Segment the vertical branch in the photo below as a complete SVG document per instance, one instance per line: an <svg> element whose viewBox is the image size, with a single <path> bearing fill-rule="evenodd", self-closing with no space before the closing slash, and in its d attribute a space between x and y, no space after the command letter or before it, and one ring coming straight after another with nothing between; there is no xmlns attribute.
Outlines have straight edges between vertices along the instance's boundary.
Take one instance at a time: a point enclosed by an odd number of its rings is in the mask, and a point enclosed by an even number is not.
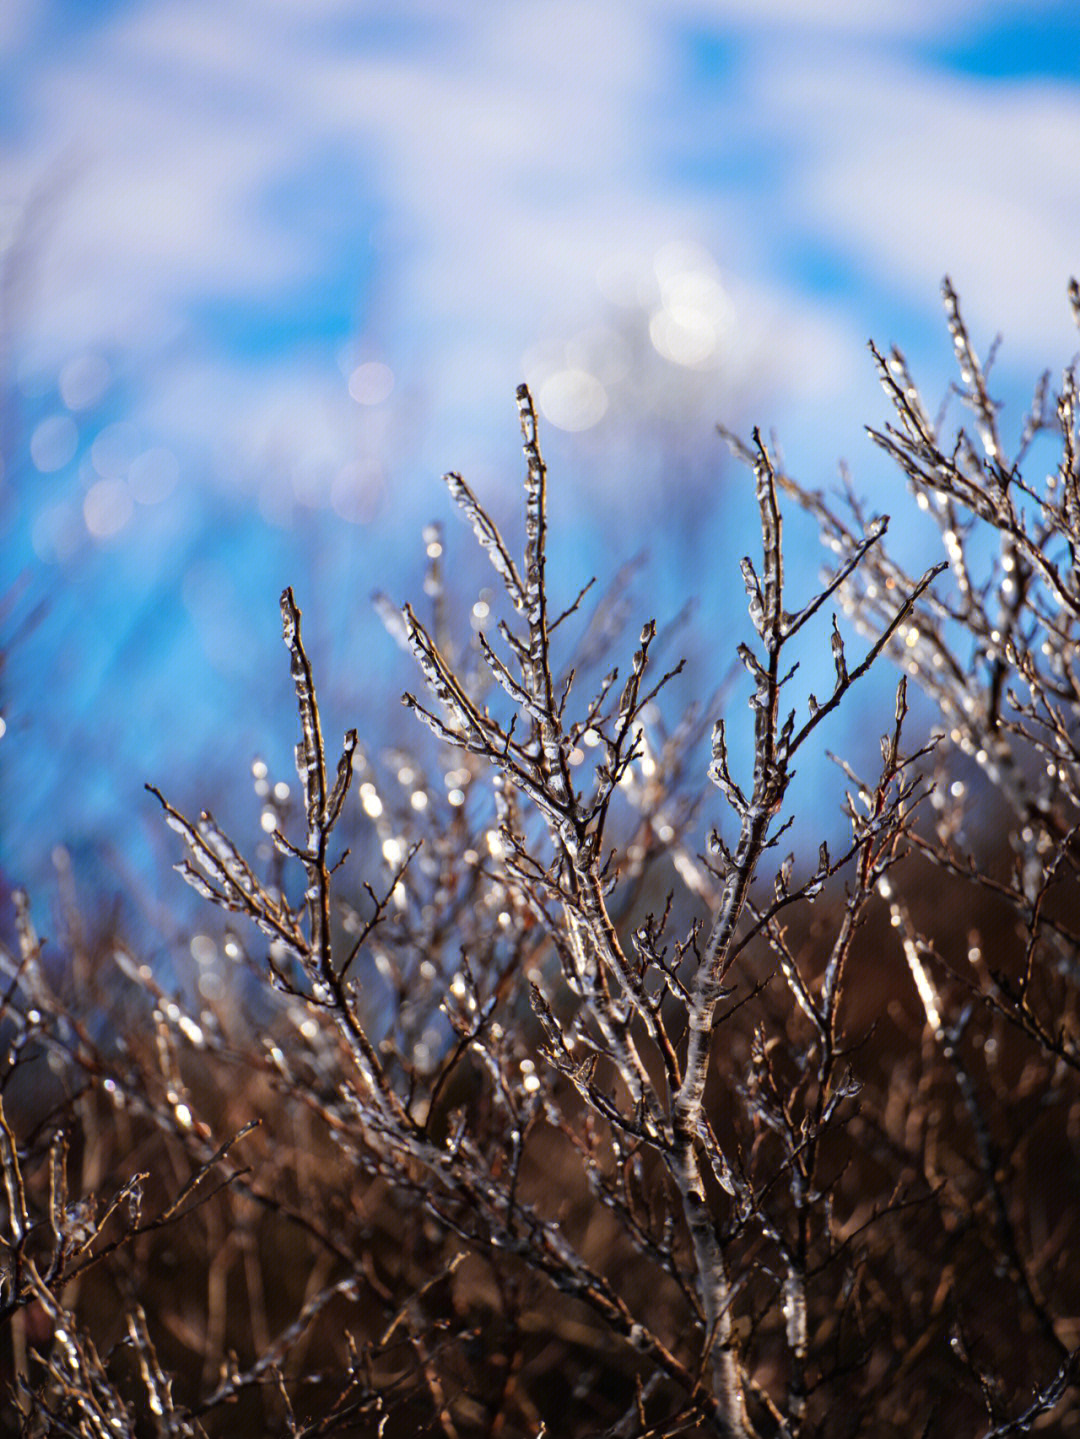
<svg viewBox="0 0 1080 1439"><path fill-rule="evenodd" d="M0 1095L0 1160L7 1203L7 1223L11 1238L4 1241L10 1255L10 1269L8 1277L9 1295L6 1306L13 1310L18 1303L22 1286L23 1251L30 1224L23 1175L14 1134L9 1125Z"/></svg>
<svg viewBox="0 0 1080 1439"><path fill-rule="evenodd" d="M535 407L527 385L520 385L516 393L527 467L525 484L526 496L525 598L529 636L524 668L527 688L543 713L538 725L545 769L557 798L569 808L573 791L556 710L549 644L546 583L547 495L547 468L539 447ZM573 848L584 838L583 833L575 834L573 823L568 823L561 838Z"/></svg>
<svg viewBox="0 0 1080 1439"><path fill-rule="evenodd" d="M526 524L525 579L526 612L530 635L529 660L534 672L534 690L538 682L543 686L542 697L546 707L550 709L553 696L552 682L547 653L547 597L546 592L547 468L539 448L535 407L527 385L520 385L516 393L526 461Z"/></svg>
<svg viewBox="0 0 1080 1439"><path fill-rule="evenodd" d="M777 742L777 717L780 685L779 658L784 639L782 533L774 471L769 455L756 432L755 486L762 532L764 583L747 579L752 592L751 613L765 649L766 661L763 666L744 645L739 652L755 680L754 709L755 752L753 794L739 803L737 786L724 787L741 816L738 848L728 862L720 906L694 980L688 1018L689 1034L683 1078L672 1104L673 1135L672 1172L680 1193L694 1247L698 1286L713 1342L712 1362L714 1383L731 1435L750 1434L744 1391L745 1383L732 1341L731 1287L694 1147L704 1124L703 1103L712 1047L712 1030L730 952L768 832L787 785L786 758ZM726 772L726 759L720 758L721 771Z"/></svg>
<svg viewBox="0 0 1080 1439"><path fill-rule="evenodd" d="M301 856L308 874L307 894L312 958L321 985L332 985L335 970L331 951L330 878L328 844L331 832L340 815L350 784L357 737L355 729L347 732L332 791L328 792L324 744L312 669L301 636L301 613L290 586L281 595L284 640L289 652L301 726L301 738L296 747L297 770L303 787L307 828L307 847Z"/></svg>
<svg viewBox="0 0 1080 1439"><path fill-rule="evenodd" d="M282 594L280 602L283 626L283 637L291 658L291 671L294 682L301 725L301 738L296 749L296 766L303 790L308 831L308 850L314 852L318 843L318 832L322 825L326 807L326 772L323 740L312 671L301 637L301 612L295 601L293 590L289 586Z"/></svg>

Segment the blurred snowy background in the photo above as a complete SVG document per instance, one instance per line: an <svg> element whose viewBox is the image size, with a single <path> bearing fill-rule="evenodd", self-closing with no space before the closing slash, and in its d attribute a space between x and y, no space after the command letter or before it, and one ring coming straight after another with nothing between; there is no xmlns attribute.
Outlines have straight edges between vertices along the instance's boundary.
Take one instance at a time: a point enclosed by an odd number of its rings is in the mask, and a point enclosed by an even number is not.
<svg viewBox="0 0 1080 1439"><path fill-rule="evenodd" d="M377 0L6 0L0 11L0 264L2 268L0 686L0 884L43 885L63 844L83 881L118 889L140 879L165 900L182 888L147 848L175 858L142 782L152 778L183 804L218 803L240 837L252 804L246 767L261 753L288 779L294 727L276 598L294 584L322 686L328 738L354 723L376 748L408 722L396 698L413 677L370 607L371 590L418 596L426 521L445 520L449 587L487 581L437 479L458 468L515 535L521 466L513 394L522 377L535 388L553 485L553 579L561 598L644 550L633 616L667 618L697 595L687 693L712 689L731 660L730 616L744 608L736 558L755 543L748 485L715 436L714 422L777 431L789 466L806 484L831 484L842 456L878 509L905 508L861 427L886 418L865 341L901 345L934 405L946 389L952 357L938 299L941 276L952 276L977 344L1005 337L994 374L1012 436L1040 369L1065 365L1077 347L1064 289L1080 265L1080 8L1031 0L912 0L902 5L796 0L511 0L477 5ZM794 582L812 582L813 545L795 554Z"/></svg>

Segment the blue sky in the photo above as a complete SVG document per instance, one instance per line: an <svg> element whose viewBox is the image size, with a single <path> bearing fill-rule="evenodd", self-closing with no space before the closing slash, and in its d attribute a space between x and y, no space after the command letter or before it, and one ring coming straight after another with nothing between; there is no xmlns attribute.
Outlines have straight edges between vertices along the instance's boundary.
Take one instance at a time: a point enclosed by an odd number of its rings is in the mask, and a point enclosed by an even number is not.
<svg viewBox="0 0 1080 1439"><path fill-rule="evenodd" d="M450 516L437 476L460 468L513 529L519 470L513 390L524 376L538 394L552 473L557 577L565 586L647 549L640 608L664 616L696 593L702 622L691 649L707 689L728 665L727 613L742 601L735 561L752 542L743 487L712 436L714 421L777 429L791 467L811 484L829 483L842 456L880 508L899 508L861 426L885 418L865 342L900 343L932 397L944 392L951 357L937 295L942 275L952 276L977 341L1005 337L996 375L1015 428L1038 372L1068 363L1077 347L1064 288L1080 267L1080 17L1074 5L695 0L451 5L424 0L359 5L335 0L165 0L95 5L8 0L0 12L0 254L4 272L2 536L5 570L1 868L6 882L41 884L54 843L68 843L79 864L143 872L152 826L141 782L159 779L192 806L223 791L257 751L287 759L292 733L275 601L285 582L296 585L331 701L330 731L355 723L375 741L401 723L393 699L410 677L369 609L370 590L416 594L421 524ZM462 587L478 577L464 529L449 530Z"/></svg>

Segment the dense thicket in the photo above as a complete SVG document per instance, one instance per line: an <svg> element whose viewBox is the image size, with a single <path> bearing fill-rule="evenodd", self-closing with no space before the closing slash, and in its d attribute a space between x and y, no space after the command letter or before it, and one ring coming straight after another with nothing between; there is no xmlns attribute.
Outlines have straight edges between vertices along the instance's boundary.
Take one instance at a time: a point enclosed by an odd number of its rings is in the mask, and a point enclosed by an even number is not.
<svg viewBox="0 0 1080 1439"><path fill-rule="evenodd" d="M909 574L852 491L833 497L800 487L759 439L728 439L753 472L762 551L741 563L750 627L737 653L750 687L752 762L728 756L731 699L670 716L655 622L618 658L612 604L548 593L546 470L529 392L518 393L525 452L524 552L519 558L460 475L446 482L493 566L502 599L427 621L410 607L386 615L413 652L425 690L405 701L424 730L372 757L353 730L328 747L294 593L280 602L299 715L299 800L257 764L263 835L242 848L206 813L190 819L153 790L186 850L179 871L225 918L192 941L192 982L174 993L119 936L69 915L66 933L44 947L22 896L0 1001L0 1311L4 1433L31 1435L480 1435L983 1436L1080 1429L1080 903L1080 492L1076 368L1040 384L1015 448L1006 447L988 380L947 283L944 299L969 420L955 429L926 409L900 353L873 354L895 414L874 438L895 462L941 545L925 572ZM792 775L869 667L894 662L901 672L875 772L836 771L849 839L805 863L786 853ZM816 594L787 593L781 500L819 521L828 565ZM790 657L815 633L829 658L828 688L809 695ZM937 719L915 733L907 699L917 686ZM1050 473L1030 473L1031 447L1054 443ZM708 776L692 765L696 742L712 730Z"/></svg>

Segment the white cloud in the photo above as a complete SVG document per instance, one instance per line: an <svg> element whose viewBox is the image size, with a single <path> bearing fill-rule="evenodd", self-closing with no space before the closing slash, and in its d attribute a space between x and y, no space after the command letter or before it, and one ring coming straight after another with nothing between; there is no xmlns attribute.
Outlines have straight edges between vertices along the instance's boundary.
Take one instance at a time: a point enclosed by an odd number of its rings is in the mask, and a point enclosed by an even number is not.
<svg viewBox="0 0 1080 1439"><path fill-rule="evenodd" d="M801 134L792 204L804 224L849 255L887 292L923 308L934 300L941 277L948 272L961 293L966 312L984 326L1003 330L1009 352L1033 363L1046 362L1048 345L1057 349L1072 330L1065 299L1065 283L1080 263L1080 172L1063 161L1063 136L1080 137L1080 93L1073 87L949 79L875 57L836 54L831 64L786 68L769 86L768 105L778 132Z"/></svg>
<svg viewBox="0 0 1080 1439"><path fill-rule="evenodd" d="M1080 187L1062 158L1062 136L1079 133L1077 91L970 83L890 58L889 42L957 29L968 13L961 4L888 7L789 0L501 4L460 16L423 0L385 11L383 32L368 30L346 2L168 0L123 10L39 71L28 90L34 121L7 154L8 181L24 201L53 183L54 196L35 238L17 341L60 365L77 352L125 349L155 376L144 419L188 437L226 435L232 453L253 440L252 417L271 413L303 443L348 446L348 400L325 367L303 370L289 353L256 374L210 328L194 333L192 314L239 301L269 316L349 251L373 248L377 330L407 393L424 386L439 443L475 434L519 377L526 349L544 335L568 337L604 312L597 276L614 254L629 249L651 256L672 238L704 241L743 298L725 356L734 388L770 370L796 394L849 383L864 338L851 315L796 290L775 268L805 240L848 258L870 282L925 314L934 308L940 274L952 271L971 313L1005 329L1013 354L1043 354L1052 315L1067 323L1060 294L1076 258ZM679 27L736 28L747 49L724 85L680 95ZM709 166L746 150L770 157L761 180L708 184ZM679 179L683 152L702 161L697 181ZM321 408L317 424L304 423L305 395Z"/></svg>

